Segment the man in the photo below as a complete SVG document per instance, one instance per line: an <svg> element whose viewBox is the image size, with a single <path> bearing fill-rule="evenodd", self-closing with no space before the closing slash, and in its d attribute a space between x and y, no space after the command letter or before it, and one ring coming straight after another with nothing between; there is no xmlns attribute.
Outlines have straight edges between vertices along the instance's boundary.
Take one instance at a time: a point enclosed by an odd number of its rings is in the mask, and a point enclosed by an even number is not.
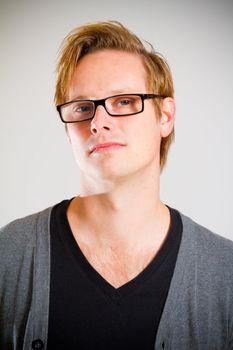
<svg viewBox="0 0 233 350"><path fill-rule="evenodd" d="M152 50L148 51L137 37L118 22L99 22L76 28L64 41L59 60L55 100L60 117L65 124L67 134L80 170L80 195L70 200L65 200L51 208L25 218L14 221L2 229L0 237L1 328L0 343L1 349L171 349L177 350L190 349L216 350L233 349L233 243L207 230L176 210L161 202L159 194L160 173L165 165L169 148L174 136L175 105L171 73L165 60Z"/></svg>

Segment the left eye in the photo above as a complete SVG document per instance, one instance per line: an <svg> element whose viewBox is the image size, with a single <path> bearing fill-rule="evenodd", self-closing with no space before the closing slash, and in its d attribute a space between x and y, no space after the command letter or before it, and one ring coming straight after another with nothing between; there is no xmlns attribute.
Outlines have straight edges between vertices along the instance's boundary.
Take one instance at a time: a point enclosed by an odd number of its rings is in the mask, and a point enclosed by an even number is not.
<svg viewBox="0 0 233 350"><path fill-rule="evenodd" d="M132 102L128 99L122 99L124 100L120 100L119 103L119 104L123 106L128 105Z"/></svg>

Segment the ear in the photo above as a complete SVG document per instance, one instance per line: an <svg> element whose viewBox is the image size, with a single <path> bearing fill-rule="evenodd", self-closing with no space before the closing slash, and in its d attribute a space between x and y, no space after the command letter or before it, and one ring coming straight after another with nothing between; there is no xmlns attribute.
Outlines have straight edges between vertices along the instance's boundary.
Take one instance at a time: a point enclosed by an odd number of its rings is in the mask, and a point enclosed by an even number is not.
<svg viewBox="0 0 233 350"><path fill-rule="evenodd" d="M160 136L163 137L167 137L172 131L174 127L175 118L176 108L176 104L174 99L169 97L166 98L162 100L162 106L161 110L162 114L160 121Z"/></svg>

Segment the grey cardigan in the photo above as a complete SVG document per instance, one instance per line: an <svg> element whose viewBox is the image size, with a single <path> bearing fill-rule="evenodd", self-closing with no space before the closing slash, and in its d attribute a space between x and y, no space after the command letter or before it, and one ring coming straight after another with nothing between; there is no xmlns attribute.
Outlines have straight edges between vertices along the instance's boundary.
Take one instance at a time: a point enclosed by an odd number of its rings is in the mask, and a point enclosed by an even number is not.
<svg viewBox="0 0 233 350"><path fill-rule="evenodd" d="M191 350L216 350L233 349L233 242L215 234L181 214L183 225L183 234L173 277L157 334L154 349ZM37 213L14 221L2 228L0 232L0 350L13 350L46 349L48 325L49 304L50 268L50 216L52 207Z"/></svg>

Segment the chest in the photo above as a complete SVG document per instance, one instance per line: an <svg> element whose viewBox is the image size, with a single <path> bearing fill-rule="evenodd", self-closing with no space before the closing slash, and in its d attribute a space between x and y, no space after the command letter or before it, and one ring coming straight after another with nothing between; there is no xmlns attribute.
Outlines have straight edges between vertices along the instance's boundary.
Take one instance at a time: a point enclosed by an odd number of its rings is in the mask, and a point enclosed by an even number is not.
<svg viewBox="0 0 233 350"><path fill-rule="evenodd" d="M102 246L90 247L82 242L78 242L80 248L82 252L86 259L93 268L106 280L114 287L117 288L123 285L128 282L134 278L144 270L153 259L156 254L156 249L149 249L136 250L132 249L124 249L121 247L104 247Z"/></svg>

